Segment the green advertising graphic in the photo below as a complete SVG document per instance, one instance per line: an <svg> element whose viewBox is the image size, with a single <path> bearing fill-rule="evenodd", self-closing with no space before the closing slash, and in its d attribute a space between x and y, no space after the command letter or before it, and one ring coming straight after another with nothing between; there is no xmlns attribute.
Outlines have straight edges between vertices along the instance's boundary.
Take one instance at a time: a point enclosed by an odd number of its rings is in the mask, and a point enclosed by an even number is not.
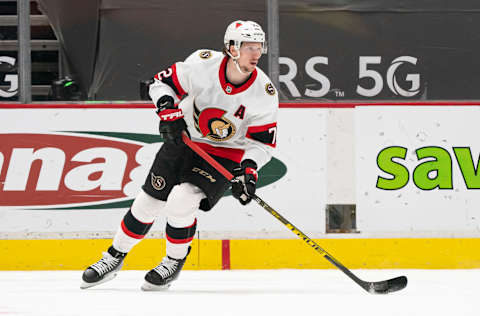
<svg viewBox="0 0 480 316"><path fill-rule="evenodd" d="M453 180L454 174L461 174L465 183L466 189L480 189L480 176L479 172L480 156L476 159L476 164L472 156L470 147L453 147L454 158L452 156L449 151L441 147L435 146L422 147L415 150L416 156L418 163L412 172L407 167L405 162L407 155L408 149L400 146L391 146L381 150L377 156L377 164L380 170L390 175L390 177L377 176L376 187L383 190L398 190L406 186L411 178L416 187L423 190L432 190L437 189L450 190L454 189L453 184ZM458 169L453 166L453 159L458 163Z"/></svg>

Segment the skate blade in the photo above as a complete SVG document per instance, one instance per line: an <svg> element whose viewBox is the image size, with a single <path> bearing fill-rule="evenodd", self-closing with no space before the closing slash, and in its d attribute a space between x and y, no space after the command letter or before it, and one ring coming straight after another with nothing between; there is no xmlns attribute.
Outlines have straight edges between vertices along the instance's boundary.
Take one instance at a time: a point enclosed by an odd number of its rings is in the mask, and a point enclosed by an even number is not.
<svg viewBox="0 0 480 316"><path fill-rule="evenodd" d="M99 281L91 283L88 283L83 280L80 286L80 289L87 289L92 287L106 282L111 280L116 277L117 273L116 272L108 275L103 279Z"/></svg>
<svg viewBox="0 0 480 316"><path fill-rule="evenodd" d="M146 291L163 291L167 290L170 286L172 284L160 285L155 285L146 281L145 281L143 285L141 286L141 290Z"/></svg>

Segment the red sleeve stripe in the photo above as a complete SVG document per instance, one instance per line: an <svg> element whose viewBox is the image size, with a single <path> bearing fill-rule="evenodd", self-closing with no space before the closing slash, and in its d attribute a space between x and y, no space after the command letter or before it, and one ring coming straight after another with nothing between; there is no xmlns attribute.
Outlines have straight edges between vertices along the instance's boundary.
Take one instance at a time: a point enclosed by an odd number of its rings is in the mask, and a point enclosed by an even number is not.
<svg viewBox="0 0 480 316"><path fill-rule="evenodd" d="M248 128L247 132L247 136L248 138L250 134L255 133L264 132L269 130L270 128L278 126L277 125L277 123L275 122L273 123L272 123L260 126L252 126Z"/></svg>
<svg viewBox="0 0 480 316"><path fill-rule="evenodd" d="M182 87L179 82L177 75L176 64L173 64L172 67L173 72L172 77L173 82L179 93L180 94L176 96L180 98L187 93L185 91Z"/></svg>
<svg viewBox="0 0 480 316"><path fill-rule="evenodd" d="M277 124L276 122L260 126L252 126L247 129L247 132L246 137L256 141L258 141L266 145L270 146L274 148L276 147L276 135L271 133L270 130L272 128L276 128ZM276 134L276 131L272 132Z"/></svg>

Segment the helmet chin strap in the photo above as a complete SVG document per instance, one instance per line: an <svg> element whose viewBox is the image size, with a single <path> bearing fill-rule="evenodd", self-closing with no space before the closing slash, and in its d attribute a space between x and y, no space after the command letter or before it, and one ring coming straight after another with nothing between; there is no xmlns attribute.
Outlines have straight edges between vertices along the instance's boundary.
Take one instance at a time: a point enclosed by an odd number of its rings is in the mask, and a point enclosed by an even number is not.
<svg viewBox="0 0 480 316"><path fill-rule="evenodd" d="M238 71L242 74L247 75L249 75L253 72L245 72L241 70L239 64L238 65L238 60L240 57L240 52L241 51L237 50L238 51L238 55L236 57L232 56L230 52L228 50L227 53L232 59Z"/></svg>

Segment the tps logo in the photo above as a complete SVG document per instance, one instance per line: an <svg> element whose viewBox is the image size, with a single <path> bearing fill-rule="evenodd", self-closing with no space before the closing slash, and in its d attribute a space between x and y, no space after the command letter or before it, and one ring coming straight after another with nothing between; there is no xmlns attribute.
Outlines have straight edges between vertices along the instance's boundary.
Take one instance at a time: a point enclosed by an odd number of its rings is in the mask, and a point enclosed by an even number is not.
<svg viewBox="0 0 480 316"><path fill-rule="evenodd" d="M167 109L162 111L158 114L161 120L164 121L174 121L180 118L183 118L183 113L181 109Z"/></svg>
<svg viewBox="0 0 480 316"><path fill-rule="evenodd" d="M0 97L7 98L9 98L17 94L18 86L18 75L16 74L8 74L4 76L4 81L10 83L10 86L7 91L0 89ZM0 67L4 64L11 65L8 67L11 67L15 66L15 58L6 56L0 56Z"/></svg>

